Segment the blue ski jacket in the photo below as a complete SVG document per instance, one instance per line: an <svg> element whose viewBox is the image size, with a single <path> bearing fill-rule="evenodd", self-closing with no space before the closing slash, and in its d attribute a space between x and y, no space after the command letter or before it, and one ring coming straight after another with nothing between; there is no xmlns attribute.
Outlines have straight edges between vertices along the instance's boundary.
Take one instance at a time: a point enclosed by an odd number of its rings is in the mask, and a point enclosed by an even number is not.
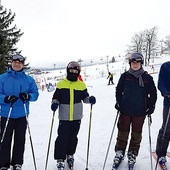
<svg viewBox="0 0 170 170"><path fill-rule="evenodd" d="M37 100L39 95L37 86L34 79L30 76L26 74L24 70L17 72L9 68L6 73L1 74L0 77L0 116L4 117L8 117L9 112L10 110L11 104L4 103L4 98L7 96L14 95L18 97L19 99L13 104L11 113L10 118L16 118L25 117L26 115L27 114L29 114L29 102L31 101L35 101ZM21 93L22 92L29 93L30 97L30 100L25 102L26 110L27 113L26 113L25 112L24 105L23 101L19 98L19 93Z"/></svg>
<svg viewBox="0 0 170 170"><path fill-rule="evenodd" d="M169 95L170 97L170 61L163 63L161 66L158 79L158 89L160 90L161 94L164 98L164 106L165 106L169 107L170 105L170 99L166 98L168 97L165 97Z"/></svg>

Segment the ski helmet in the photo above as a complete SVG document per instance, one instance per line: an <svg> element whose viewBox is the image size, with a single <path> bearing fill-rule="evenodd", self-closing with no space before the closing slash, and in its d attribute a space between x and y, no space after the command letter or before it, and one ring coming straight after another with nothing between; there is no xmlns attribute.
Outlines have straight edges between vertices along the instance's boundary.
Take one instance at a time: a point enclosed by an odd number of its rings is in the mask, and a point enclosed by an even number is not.
<svg viewBox="0 0 170 170"><path fill-rule="evenodd" d="M144 58L142 54L138 52L136 52L132 54L131 55L129 58L129 64L134 61L139 62L141 62L142 65L144 61Z"/></svg>
<svg viewBox="0 0 170 170"><path fill-rule="evenodd" d="M74 61L71 61L67 66L67 79L71 81L77 81L79 75L81 70L81 67L79 63ZM69 71L72 70L77 70L77 73L71 72Z"/></svg>
<svg viewBox="0 0 170 170"><path fill-rule="evenodd" d="M70 69L72 69L77 70L80 74L81 68L81 67L79 63L74 61L71 61L67 66L67 71Z"/></svg>
<svg viewBox="0 0 170 170"><path fill-rule="evenodd" d="M16 54L12 56L12 61L18 61L22 63L23 65L25 61L25 59L22 55L18 54Z"/></svg>

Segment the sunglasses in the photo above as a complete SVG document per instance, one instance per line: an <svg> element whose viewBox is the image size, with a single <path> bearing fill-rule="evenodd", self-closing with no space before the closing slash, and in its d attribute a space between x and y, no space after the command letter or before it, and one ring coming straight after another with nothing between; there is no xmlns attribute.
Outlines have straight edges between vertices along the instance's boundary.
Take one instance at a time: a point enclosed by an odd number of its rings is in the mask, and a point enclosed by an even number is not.
<svg viewBox="0 0 170 170"><path fill-rule="evenodd" d="M25 59L23 56L19 55L15 55L12 57L12 61L17 61L17 60L22 63L24 63Z"/></svg>

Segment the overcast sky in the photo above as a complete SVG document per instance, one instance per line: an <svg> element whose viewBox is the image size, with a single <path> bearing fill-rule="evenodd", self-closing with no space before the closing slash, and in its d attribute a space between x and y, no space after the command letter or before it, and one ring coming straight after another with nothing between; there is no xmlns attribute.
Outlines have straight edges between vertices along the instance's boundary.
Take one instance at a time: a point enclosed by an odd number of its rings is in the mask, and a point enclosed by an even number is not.
<svg viewBox="0 0 170 170"><path fill-rule="evenodd" d="M158 35L158 39L163 39L170 34L170 0L1 0L1 5L8 9L11 9L16 15L13 23L17 25L17 28L21 30L24 34L17 45L18 49L22 51L22 55L27 57L27 61L29 61L32 66L42 63L56 63L60 61L68 61L88 58L89 59L109 56L110 58L113 56L124 55L128 45L133 35L138 32L158 26L159 30Z"/></svg>

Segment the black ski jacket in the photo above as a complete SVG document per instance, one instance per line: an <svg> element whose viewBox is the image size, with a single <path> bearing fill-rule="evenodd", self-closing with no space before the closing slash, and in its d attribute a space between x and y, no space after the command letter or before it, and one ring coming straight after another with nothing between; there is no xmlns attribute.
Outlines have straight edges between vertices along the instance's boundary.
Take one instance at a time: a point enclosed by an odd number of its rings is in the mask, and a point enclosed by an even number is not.
<svg viewBox="0 0 170 170"><path fill-rule="evenodd" d="M116 88L116 99L119 104L120 104L121 110L121 114L125 114L131 116L145 116L146 114L146 110L150 107L156 106L155 105L157 98L157 92L156 87L153 80L152 76L151 76L146 72L145 71L142 75L142 78L144 83L144 87L139 86L139 79L134 76L127 71L128 72L123 73L120 78Z"/></svg>

